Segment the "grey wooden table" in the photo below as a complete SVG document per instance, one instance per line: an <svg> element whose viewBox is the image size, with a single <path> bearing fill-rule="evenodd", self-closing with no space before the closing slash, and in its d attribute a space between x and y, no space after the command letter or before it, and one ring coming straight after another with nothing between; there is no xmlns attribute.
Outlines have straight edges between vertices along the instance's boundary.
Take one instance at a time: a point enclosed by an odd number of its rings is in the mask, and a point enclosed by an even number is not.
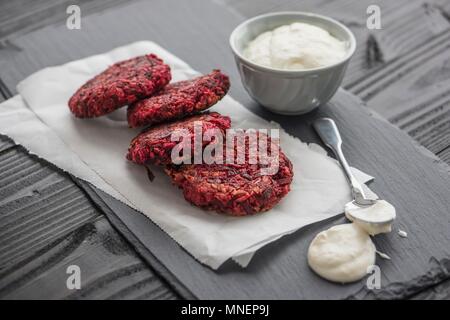
<svg viewBox="0 0 450 320"><path fill-rule="evenodd" d="M74 182L69 176L61 173L50 165L40 162L21 148L13 145L7 138L1 138L0 145L0 298L30 298L169 299L178 298L177 294L141 257L133 248L111 225L102 212ZM369 1L353 0L325 1L223 0L216 4L242 18L269 11L300 10L328 14L349 25L357 37L358 49L344 81L344 87L364 100L369 107L406 132L445 162L450 163L450 55L450 3L444 0L422 1ZM123 7L130 5L121 0L44 1L0 1L0 101L15 93L15 85L23 78L42 67L40 61L45 61L46 65L62 63L72 58L72 54L55 43L50 62L44 58L35 55L32 39L26 35L47 26L64 24L67 16L64 9L70 4L79 4L84 16L90 15L94 17L104 12L115 13L120 20ZM408 298L450 298L450 279L443 278L435 287L418 286ZM69 264L83 265L83 289L72 293L62 285L67 277L65 268ZM366 28L366 7L376 2L382 9L382 30L371 31ZM190 11L185 1L171 10L185 10L185 15L199 15ZM114 38L105 30L97 30L95 36ZM52 44L52 40L41 36L40 41Z"/></svg>

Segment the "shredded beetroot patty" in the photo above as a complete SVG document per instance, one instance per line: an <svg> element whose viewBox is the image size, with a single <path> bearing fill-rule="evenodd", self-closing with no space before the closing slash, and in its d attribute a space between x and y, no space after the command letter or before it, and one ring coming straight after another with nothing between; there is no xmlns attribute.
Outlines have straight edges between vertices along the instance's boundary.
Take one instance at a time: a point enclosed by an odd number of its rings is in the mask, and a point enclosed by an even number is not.
<svg viewBox="0 0 450 320"><path fill-rule="evenodd" d="M166 86L171 79L170 67L154 54L150 54L115 63L104 71L87 82L75 92L69 101L69 108L74 115L80 118L86 118L97 117L111 112L123 106L133 103L140 99L147 97Z"/></svg>
<svg viewBox="0 0 450 320"><path fill-rule="evenodd" d="M226 129L230 128L231 122L229 117L223 116L218 113L213 112L211 113L205 113L198 115L191 116L182 120L168 124L162 124L146 130L133 139L128 150L127 159L138 164L146 164L150 163L157 164L172 164L171 155L172 149L180 142L176 141L171 141L171 134L182 133L183 141L190 142L191 147L191 156L194 157L194 122L201 123L202 137L207 130L213 129L220 130L217 132L224 136ZM204 139L202 142L202 149L212 141ZM179 130L187 130L182 132Z"/></svg>
<svg viewBox="0 0 450 320"><path fill-rule="evenodd" d="M167 166L165 170L175 184L182 189L185 199L195 205L207 210L212 210L234 216L245 216L269 210L274 206L290 191L290 187L293 177L292 165L288 158L279 149L279 162L278 171L272 175L261 175L261 164L249 164L247 153L245 164L197 164L174 166Z"/></svg>
<svg viewBox="0 0 450 320"><path fill-rule="evenodd" d="M220 70L215 70L209 74L205 75L189 80L177 82L168 85L160 92L153 96L135 103L128 108L128 122L130 127L136 127L164 122L174 120L197 113L210 107L219 101L227 92L230 86L230 82L228 76L220 72Z"/></svg>

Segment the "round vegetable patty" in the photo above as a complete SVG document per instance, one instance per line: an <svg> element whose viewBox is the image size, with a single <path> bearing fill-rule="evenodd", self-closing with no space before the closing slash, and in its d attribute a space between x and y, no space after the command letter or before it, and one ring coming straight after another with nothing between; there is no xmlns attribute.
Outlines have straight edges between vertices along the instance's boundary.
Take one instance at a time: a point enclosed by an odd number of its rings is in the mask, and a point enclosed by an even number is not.
<svg viewBox="0 0 450 320"><path fill-rule="evenodd" d="M101 116L111 112L123 106L133 103L140 99L147 97L160 90L170 82L171 78L170 67L154 54L148 54L116 63L109 67L104 71L87 82L76 91L69 101L69 107L71 111L76 117L83 118L88 118Z"/></svg>
<svg viewBox="0 0 450 320"><path fill-rule="evenodd" d="M293 170L292 165L288 158L279 149L278 170L274 175L261 175L262 164L249 164L247 153L243 164L191 164L176 166L167 166L165 170L175 184L182 189L185 199L195 205L207 210L212 210L234 216L245 216L269 210L274 206L290 191L290 187L293 177Z"/></svg>
<svg viewBox="0 0 450 320"><path fill-rule="evenodd" d="M158 93L146 99L141 100L128 107L128 122L130 127L136 127L164 122L174 120L197 113L210 107L219 101L227 92L230 86L230 82L228 76L220 72L220 70L214 70L210 74L204 75L193 79L171 83Z"/></svg>
<svg viewBox="0 0 450 320"><path fill-rule="evenodd" d="M138 164L145 164L149 163L158 164L172 164L171 154L172 150L179 142L177 141L171 141L172 134L178 134L178 136L183 137L183 143L188 141L191 145L191 155L194 156L194 125L196 122L200 124L203 138L206 131L212 129L216 129L221 135L225 135L225 130L231 127L231 121L229 117L220 115L219 113L213 112L191 116L179 121L167 124L163 124L147 129L132 140L127 155L127 159ZM203 139L202 144L202 149L212 141Z"/></svg>

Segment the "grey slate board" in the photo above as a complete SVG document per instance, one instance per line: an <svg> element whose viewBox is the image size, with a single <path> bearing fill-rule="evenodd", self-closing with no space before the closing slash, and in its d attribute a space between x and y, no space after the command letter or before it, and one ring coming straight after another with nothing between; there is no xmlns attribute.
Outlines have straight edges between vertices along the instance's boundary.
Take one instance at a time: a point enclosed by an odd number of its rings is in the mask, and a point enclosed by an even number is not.
<svg viewBox="0 0 450 320"><path fill-rule="evenodd" d="M258 252L248 268L244 270L233 263L229 263L216 272L200 265L147 219L102 193L98 193L121 221L144 246L178 277L193 294L203 299L232 297L240 299L253 298L270 299L274 298L295 299L384 298L407 298L423 286L429 286L450 276L448 207L449 203L450 184L445 165L434 165L434 156L426 155L427 151L413 143L408 136L384 121L370 116L358 100L342 91L333 103L314 114L304 118L306 129L314 118L324 115L333 117L340 127L348 148L357 148L376 141L383 141L373 148L367 148L366 153L355 153L347 151L352 162L379 178L371 185L378 194L392 202L397 208L399 216L392 234L375 237L375 243L378 249L392 256L391 261L376 258L382 272L382 289L374 291L366 290L363 281L348 285L333 284L317 277L307 268L306 253L310 241L317 232L345 220L342 216L309 226L266 247ZM443 190L420 190L420 186L413 184L414 180L421 181L424 185L443 183ZM386 137L392 137L396 143L402 144L404 150L395 150ZM409 236L406 240L396 234L397 228L408 231ZM426 207L436 201L434 205L435 213L431 213ZM360 122L351 129L344 126L350 122L356 122ZM427 178L417 169L421 168L427 172ZM311 135L307 140L317 141ZM392 165L386 165L386 161L391 161ZM361 134L362 138L357 138L356 134ZM407 155L408 163L403 161Z"/></svg>
<svg viewBox="0 0 450 320"><path fill-rule="evenodd" d="M446 167L429 153L411 141L408 136L378 117L371 116L358 99L342 91L333 99L333 103L308 116L287 118L266 113L250 100L240 85L227 43L228 34L242 18L231 14L215 4L202 1L177 2L159 1L150 4L142 2L124 7L121 13L126 16L129 11L134 17L125 24L117 24L117 15L107 13L84 18L83 23L84 32L74 33L64 28L47 28L17 39L14 44L27 49L15 55L15 65L2 69L2 76L7 84L14 84L26 75L21 73L22 68L29 73L46 65L59 63L107 50L134 40L150 39L159 43L182 58L198 70L205 72L218 65L231 75L233 86L231 94L242 103L257 113L281 123L285 129L307 141L318 141L309 124L313 118L325 114L336 119L346 142L345 150L351 163L376 177L373 188L382 197L394 203L400 212L396 226L410 233L409 239L401 239L395 233L377 237L376 243L380 250L392 256L392 261L378 260L383 275L381 291L366 292L362 282L341 286L320 279L309 270L305 262L305 251L314 233L345 220L341 217L310 226L260 251L247 269L242 270L231 262L216 272L202 266L153 226L149 220L104 196L105 202L123 222L118 227L126 226L155 257L196 296L202 298L306 298L386 297L395 298L406 297L423 288L449 277L450 240L449 236L450 180ZM97 32L98 28L114 36L107 39ZM171 9L178 4L177 10Z"/></svg>

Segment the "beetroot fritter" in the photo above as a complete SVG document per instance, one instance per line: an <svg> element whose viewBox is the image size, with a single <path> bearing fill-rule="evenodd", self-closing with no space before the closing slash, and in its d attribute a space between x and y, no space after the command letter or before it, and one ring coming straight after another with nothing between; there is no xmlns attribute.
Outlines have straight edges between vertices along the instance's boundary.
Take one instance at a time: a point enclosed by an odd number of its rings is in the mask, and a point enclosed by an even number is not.
<svg viewBox="0 0 450 320"><path fill-rule="evenodd" d="M194 157L194 124L198 121L201 123L202 137L207 130L215 129L220 130L220 134L224 135L226 129L230 128L231 121L229 117L223 116L218 113L212 112L192 116L179 121L168 124L162 124L144 131L132 140L127 155L127 159L139 164L145 164L150 163L157 164L171 164L171 150L180 142L176 141L171 141L171 135L182 129L187 130L187 135L183 134L183 142L191 142L191 156ZM202 142L202 149L211 142L205 139Z"/></svg>
<svg viewBox="0 0 450 320"><path fill-rule="evenodd" d="M197 113L210 107L219 101L228 92L230 85L229 78L218 70L214 70L209 74L205 75L189 80L177 82L167 85L162 91L155 95L135 103L128 108L128 122L131 127L135 127L154 124L178 119L193 114Z"/></svg>
<svg viewBox="0 0 450 320"><path fill-rule="evenodd" d="M114 64L101 73L90 80L77 90L75 94L69 99L69 108L74 115L80 118L86 118L97 117L111 112L121 107L132 103L138 100L146 97L162 89L171 79L170 67L154 54L149 54L122 61Z"/></svg>
<svg viewBox="0 0 450 320"><path fill-rule="evenodd" d="M185 199L195 205L208 210L213 210L235 216L245 216L269 210L275 205L290 191L290 187L293 177L293 171L291 161L279 150L279 162L278 171L272 175L261 175L262 164L249 164L247 153L243 164L197 164L174 166L166 166L165 172L171 177L174 184L180 187L183 191Z"/></svg>

